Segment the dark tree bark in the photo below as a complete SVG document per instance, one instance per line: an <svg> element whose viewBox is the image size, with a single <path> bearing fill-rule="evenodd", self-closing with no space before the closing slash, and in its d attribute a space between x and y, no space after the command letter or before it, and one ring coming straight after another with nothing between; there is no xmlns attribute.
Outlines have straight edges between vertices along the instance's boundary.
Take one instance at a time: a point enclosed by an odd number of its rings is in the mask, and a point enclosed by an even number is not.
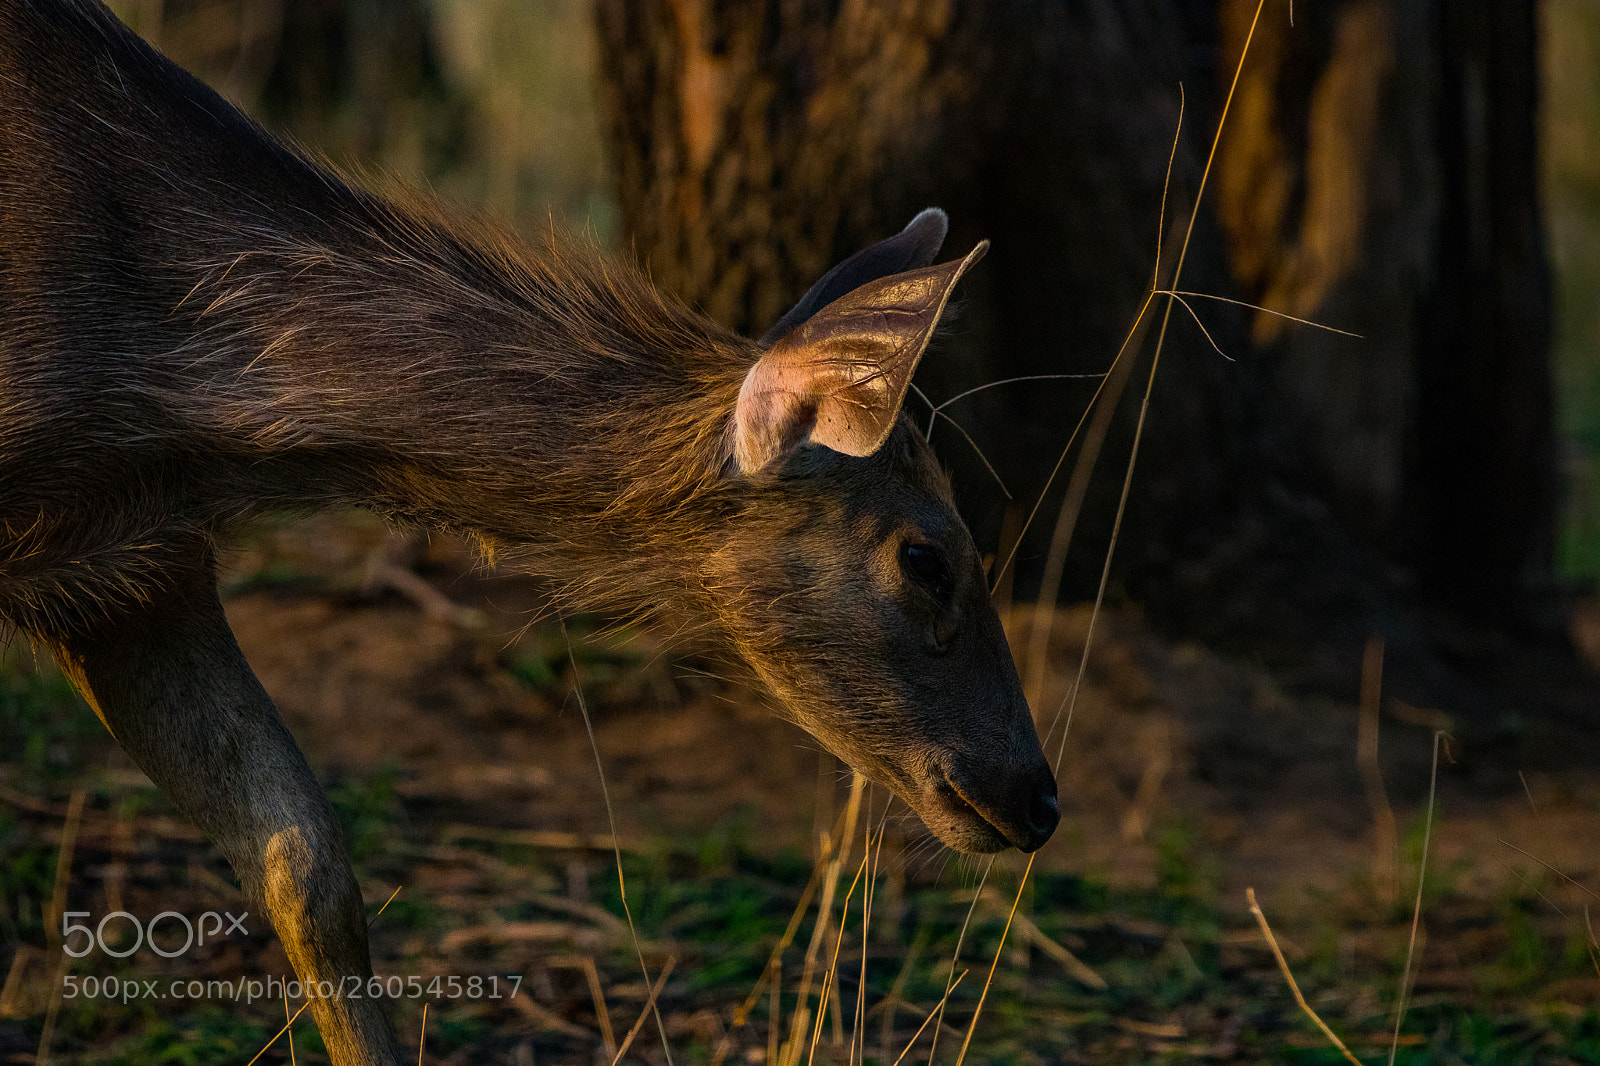
<svg viewBox="0 0 1600 1066"><path fill-rule="evenodd" d="M1428 4L1350 0L1303 9L1295 27L1269 18L1258 29L1224 145L1220 205L1235 282L1250 301L1361 332L1359 345L1257 314L1251 330L1270 402L1280 410L1278 448L1328 505L1334 520L1368 549L1410 566L1429 600L1484 618L1515 616L1551 579L1558 476L1549 343L1551 310L1537 179L1535 6L1532 0ZM1251 0L1230 0L1222 14L1224 56L1237 57L1256 6Z"/></svg>
<svg viewBox="0 0 1600 1066"><path fill-rule="evenodd" d="M1233 363L1218 358L1179 308L1163 353L1117 570L1140 597L1188 627L1279 629L1285 617L1339 614L1352 642L1385 625L1403 567L1429 602L1503 620L1517 615L1550 574L1557 483L1548 346L1550 312L1536 189L1534 0L1344 0L1287 10L1271 2L1259 23L1183 273L1183 288L1239 298L1364 335L1360 341L1210 301L1191 301ZM1111 362L1151 281L1164 176L1183 83L1188 107L1167 208L1163 269L1168 272L1256 3L1251 0L1094 0L1058 4L913 0L885 3L598 0L603 94L625 230L657 279L731 324L760 334L825 266L934 203L952 213L952 253L987 235L995 248L966 286L966 315L917 380L936 401L1002 376L1103 371ZM952 408L1021 502L1037 495L1091 392L1083 383L1038 382L992 388ZM1106 431L1100 470L1088 484L1066 576L1072 594L1093 591L1147 364L1139 364ZM994 543L1004 506L958 435L939 429L976 531ZM1020 557L1026 575L1046 569L1064 471Z"/></svg>
<svg viewBox="0 0 1600 1066"><path fill-rule="evenodd" d="M1519 589L1551 578L1559 484L1550 355L1551 296L1540 207L1535 115L1537 103L1537 12L1535 3L1475 0L1438 7L1443 74L1437 122L1444 216L1437 235L1438 278L1423 311L1426 341L1419 358L1409 505L1418 515L1418 542L1409 552L1429 590L1457 605L1478 603L1492 611L1511 607Z"/></svg>
<svg viewBox="0 0 1600 1066"><path fill-rule="evenodd" d="M952 215L951 254L986 236L995 242L981 269L963 283L963 307L941 353L926 361L918 383L936 401L1007 376L1102 373L1118 350L1153 273L1164 178L1190 46L1168 3L985 4L922 0L867 4L602 1L598 4L604 97L625 231L658 280L737 327L759 335L832 262L897 228L923 206L941 205ZM1206 516L1234 506L1246 379L1184 326L1159 384L1161 416L1152 423L1143 496L1128 540L1162 554ZM1039 493L1097 382L1027 382L986 390L948 409L998 469L1021 509ZM995 545L1007 504L1003 494L960 434L941 423L936 432L979 540ZM1082 523L1097 546L1074 557L1078 585L1096 575L1121 476L1108 462L1092 485ZM1041 566L1070 465L1058 477L1021 558L1025 578ZM1186 147L1167 218L1175 220L1198 176L1197 161ZM1201 241L1190 265L1214 283L1225 281L1215 240ZM1111 428L1106 453L1125 457L1132 423L1124 417ZM1235 312L1211 310L1213 328L1227 339Z"/></svg>

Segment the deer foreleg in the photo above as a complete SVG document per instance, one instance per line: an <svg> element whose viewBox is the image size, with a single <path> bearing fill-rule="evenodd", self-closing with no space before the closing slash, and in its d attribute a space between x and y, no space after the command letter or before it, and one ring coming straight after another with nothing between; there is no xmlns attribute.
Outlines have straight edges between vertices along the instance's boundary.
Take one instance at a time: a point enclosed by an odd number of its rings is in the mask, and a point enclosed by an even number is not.
<svg viewBox="0 0 1600 1066"><path fill-rule="evenodd" d="M217 598L212 564L208 558L151 602L89 633L49 640L61 666L134 761L183 812L209 834L230 861L251 900L264 907L300 980L344 991L371 975L363 904L333 812L302 754L240 652ZM335 1065L399 1062L392 1029L375 1000L342 995L313 1001L314 1016Z"/></svg>

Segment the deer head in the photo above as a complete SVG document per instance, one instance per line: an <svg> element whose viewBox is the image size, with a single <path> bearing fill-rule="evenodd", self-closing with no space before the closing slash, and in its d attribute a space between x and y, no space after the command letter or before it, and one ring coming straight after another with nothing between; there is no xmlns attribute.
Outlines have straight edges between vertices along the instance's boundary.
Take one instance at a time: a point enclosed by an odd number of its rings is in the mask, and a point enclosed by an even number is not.
<svg viewBox="0 0 1600 1066"><path fill-rule="evenodd" d="M1034 850L1047 840L1059 820L1055 779L1046 761L970 534L957 513L947 480L930 448L900 411L910 380L958 280L987 250L982 243L963 259L932 266L947 229L943 212L928 209L897 235L859 252L826 274L763 339L764 350L743 381L730 425L729 476L744 481L746 501L713 564L723 627L794 720L855 769L890 787L944 843L963 851Z"/></svg>

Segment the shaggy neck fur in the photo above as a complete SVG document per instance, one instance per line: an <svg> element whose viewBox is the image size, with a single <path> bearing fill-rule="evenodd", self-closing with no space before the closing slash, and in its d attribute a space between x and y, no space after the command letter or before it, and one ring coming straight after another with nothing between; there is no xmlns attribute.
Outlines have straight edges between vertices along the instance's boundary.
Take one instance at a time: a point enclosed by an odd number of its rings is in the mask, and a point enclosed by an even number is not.
<svg viewBox="0 0 1600 1066"><path fill-rule="evenodd" d="M519 548L521 561L551 576L583 575L587 603L632 611L692 595L694 550L739 504L740 487L725 475L729 415L756 346L657 294L636 271L554 238L533 249L482 221L449 217L415 198L373 196L278 144L204 86L147 47L97 5L17 2L0 6L0 611L25 625L34 614L69 622L104 601L132 599L190 544L249 512L353 504Z"/></svg>

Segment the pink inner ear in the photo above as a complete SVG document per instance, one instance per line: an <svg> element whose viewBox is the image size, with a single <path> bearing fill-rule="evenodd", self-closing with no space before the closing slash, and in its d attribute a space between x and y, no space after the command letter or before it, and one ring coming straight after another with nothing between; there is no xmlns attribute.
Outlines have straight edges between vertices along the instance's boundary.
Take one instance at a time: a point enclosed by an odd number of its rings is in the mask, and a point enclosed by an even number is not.
<svg viewBox="0 0 1600 1066"><path fill-rule="evenodd" d="M983 255L988 243L982 242L963 260L905 272L865 284L831 302L808 320L779 338L748 372L741 387L733 424L733 453L741 470L756 471L806 439L848 455L865 456L874 453L889 435L912 376L951 291L961 274Z"/></svg>
<svg viewBox="0 0 1600 1066"><path fill-rule="evenodd" d="M747 374L739 392L734 421L734 457L740 469L749 472L760 469L785 452L799 445L811 432L817 420L817 401L811 393L810 378L806 368L791 361L769 355L757 361Z"/></svg>
<svg viewBox="0 0 1600 1066"><path fill-rule="evenodd" d="M767 353L749 370L740 392L735 418L734 455L742 471L755 471L808 439L849 456L869 456L881 443L896 412L898 397L883 366L846 358L828 358L830 348L848 347L835 341L833 345L793 348L780 345Z"/></svg>

